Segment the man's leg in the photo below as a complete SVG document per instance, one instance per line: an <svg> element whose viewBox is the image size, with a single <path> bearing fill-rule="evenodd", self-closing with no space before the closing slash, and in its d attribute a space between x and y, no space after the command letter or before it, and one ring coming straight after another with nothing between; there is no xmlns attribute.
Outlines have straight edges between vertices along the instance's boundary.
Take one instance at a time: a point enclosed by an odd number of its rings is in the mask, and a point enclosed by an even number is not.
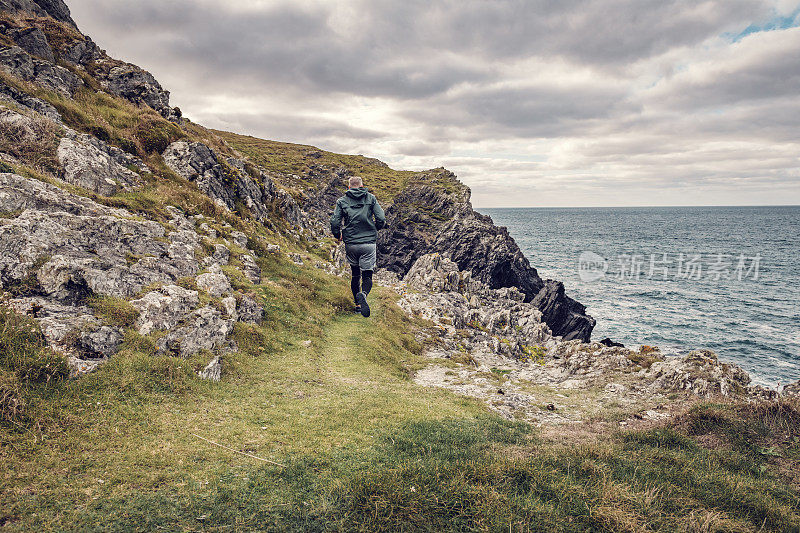
<svg viewBox="0 0 800 533"><path fill-rule="evenodd" d="M364 294L368 295L373 285L373 270L361 270L362 278L362 282L361 289Z"/></svg>
<svg viewBox="0 0 800 533"><path fill-rule="evenodd" d="M352 278L351 279L351 289L353 296L355 302L358 303L357 295L360 289L361 279L361 268L357 265L351 265ZM371 277L371 271L370 273L370 279Z"/></svg>

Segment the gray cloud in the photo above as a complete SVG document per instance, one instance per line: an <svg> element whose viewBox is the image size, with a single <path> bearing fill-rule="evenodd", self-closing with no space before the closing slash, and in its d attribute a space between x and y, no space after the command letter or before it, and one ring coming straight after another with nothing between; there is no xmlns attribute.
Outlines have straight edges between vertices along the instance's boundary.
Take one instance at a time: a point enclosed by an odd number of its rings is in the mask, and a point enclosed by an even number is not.
<svg viewBox="0 0 800 533"><path fill-rule="evenodd" d="M785 0L455 0L345 0L334 2L319 0L157 0L69 0L77 25L113 54L152 70L187 115L213 127L383 158L395 167L421 169L446 164L476 189L474 197L482 204L557 205L559 193L577 203L675 203L678 189L698 203L741 202L800 203L799 142L800 28L754 33L734 43L728 36L798 7Z"/></svg>

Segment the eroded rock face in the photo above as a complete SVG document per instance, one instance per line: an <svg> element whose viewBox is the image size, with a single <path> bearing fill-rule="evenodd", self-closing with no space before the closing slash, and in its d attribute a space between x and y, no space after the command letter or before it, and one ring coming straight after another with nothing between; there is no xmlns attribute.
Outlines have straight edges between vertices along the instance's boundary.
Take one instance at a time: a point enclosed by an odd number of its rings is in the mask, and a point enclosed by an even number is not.
<svg viewBox="0 0 800 533"><path fill-rule="evenodd" d="M264 222L271 218L271 211L273 207L283 214L284 218L292 224L301 225L302 221L299 208L290 195L276 188L270 176L261 169L247 166L243 161L235 159L221 160L213 150L204 144L179 141L170 145L163 154L165 162L173 171L188 180L196 182L199 188L221 206L231 210L235 209L237 202L241 202L257 220Z"/></svg>
<svg viewBox="0 0 800 533"><path fill-rule="evenodd" d="M234 320L223 316L221 312L213 307L207 306L193 312L188 319L186 325L171 329L166 336L160 339L157 344L159 349L169 355L184 357L206 350L210 351L221 350L229 351L233 349L231 343L228 339L228 335L233 331Z"/></svg>
<svg viewBox="0 0 800 533"><path fill-rule="evenodd" d="M775 392L751 385L748 375L737 366L720 362L712 351L697 351L683 357L666 357L657 350L635 351L622 347L562 340L553 336L542 320L542 314L533 302L524 302L524 295L515 288L490 289L446 258L432 254L420 258L405 277L405 288L397 286L403 298L397 303L408 313L432 321L435 327L420 334L419 340L428 344L427 356L432 363L413 377L418 384L445 388L460 394L485 400L489 408L508 418L524 419L536 423L558 424L579 421L594 416L605 407L641 412L640 417L656 418L668 416L670 395L679 394L707 398L724 397L750 400L775 397ZM569 401L572 396L580 399L576 402Z"/></svg>
<svg viewBox="0 0 800 533"><path fill-rule="evenodd" d="M199 296L197 291L188 290L176 285L167 285L156 291L149 292L141 298L130 302L140 313L136 326L140 334L146 335L155 330L167 330L175 326L199 305Z"/></svg>
<svg viewBox="0 0 800 533"><path fill-rule="evenodd" d="M473 277L492 289L515 287L524 293L526 301L535 301L554 334L570 339L589 341L595 320L586 314L585 307L565 295L563 285L554 281L543 281L505 228L495 226L491 218L475 212L470 205L470 190L458 181L452 173L442 170L438 172L438 181L447 184L434 186L422 184L409 186L396 197L393 204L387 209L387 229L378 233L379 266L403 276L422 255L437 252L451 259L460 271L469 271Z"/></svg>
<svg viewBox="0 0 800 533"><path fill-rule="evenodd" d="M124 189L132 189L140 184L140 176L127 167L133 167L143 170L147 169L146 165L137 158L105 143L90 135L68 131L66 136L61 139L57 152L58 159L64 170L62 177L66 182L85 188L104 196L110 196Z"/></svg>
<svg viewBox="0 0 800 533"><path fill-rule="evenodd" d="M38 113L54 122L61 123L61 117L57 110L50 104L42 100L29 95L5 84L0 81L0 101L5 100L23 108L24 109Z"/></svg>
<svg viewBox="0 0 800 533"><path fill-rule="evenodd" d="M103 85L110 92L139 105L143 104L149 106L166 118L176 118L169 102L169 91L165 90L155 78L148 72L136 66L126 64L111 68L103 79Z"/></svg>
<svg viewBox="0 0 800 533"><path fill-rule="evenodd" d="M68 97L72 96L83 83L78 77L68 70L43 59L35 58L19 47L0 47L0 68L25 81L31 82Z"/></svg>
<svg viewBox="0 0 800 533"><path fill-rule="evenodd" d="M121 336L118 330L106 329L83 303L90 295L103 295L126 298L151 284L171 283L181 277L194 275L199 268L193 252L199 244L199 236L188 228L167 233L163 225L154 222L135 220L129 212L103 206L86 198L74 195L52 185L13 174L0 174L0 211L13 214L10 218L0 218L0 287L16 296L15 303L19 310L36 316L46 337L57 348L68 351L76 368L95 368L81 363L88 358L107 357L117 349ZM77 343L70 341L78 332Z"/></svg>
<svg viewBox="0 0 800 533"><path fill-rule="evenodd" d="M69 7L61 0L0 0L0 9L12 12L22 11L39 16L49 16L59 21L75 27L75 24L71 17Z"/></svg>
<svg viewBox="0 0 800 533"><path fill-rule="evenodd" d="M45 60L51 63L55 63L55 58L45 35L39 28L33 27L16 30L11 33L11 37L18 46L28 53Z"/></svg>

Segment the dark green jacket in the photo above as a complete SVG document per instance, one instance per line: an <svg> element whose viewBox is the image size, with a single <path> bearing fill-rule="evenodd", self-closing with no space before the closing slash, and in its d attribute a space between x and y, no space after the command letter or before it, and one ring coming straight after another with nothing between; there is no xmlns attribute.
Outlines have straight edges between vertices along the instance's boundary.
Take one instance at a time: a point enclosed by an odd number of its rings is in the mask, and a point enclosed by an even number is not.
<svg viewBox="0 0 800 533"><path fill-rule="evenodd" d="M367 244L376 243L378 230L385 226L385 215L375 196L364 187L349 189L344 196L337 200L334 212L330 220L332 235L337 238L341 235L346 244Z"/></svg>

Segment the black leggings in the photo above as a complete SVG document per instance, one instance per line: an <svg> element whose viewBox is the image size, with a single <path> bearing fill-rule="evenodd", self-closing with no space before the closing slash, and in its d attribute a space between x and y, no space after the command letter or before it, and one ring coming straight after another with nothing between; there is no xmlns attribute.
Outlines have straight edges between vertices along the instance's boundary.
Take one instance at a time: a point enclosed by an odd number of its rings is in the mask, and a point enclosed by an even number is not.
<svg viewBox="0 0 800 533"><path fill-rule="evenodd" d="M361 270L359 266L351 265L352 274L351 285L354 301L358 292L364 292L367 296L371 290L373 283L372 278L373 274L373 270Z"/></svg>

